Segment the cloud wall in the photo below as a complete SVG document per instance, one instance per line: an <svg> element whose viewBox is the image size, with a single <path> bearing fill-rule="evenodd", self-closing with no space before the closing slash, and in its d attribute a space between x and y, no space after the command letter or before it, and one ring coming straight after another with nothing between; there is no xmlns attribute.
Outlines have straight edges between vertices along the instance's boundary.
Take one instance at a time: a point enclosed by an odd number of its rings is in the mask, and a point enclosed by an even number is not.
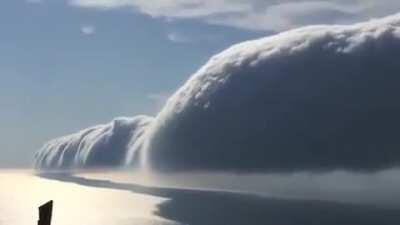
<svg viewBox="0 0 400 225"><path fill-rule="evenodd" d="M209 62L193 75L169 100L167 104L157 117L147 139L146 149L148 165L160 169L185 170L189 169L236 170L260 170L264 171L287 170L328 170L340 168L351 169L377 169L397 165L400 161L399 144L396 131L400 124L400 104L397 99L400 95L400 65L398 61L400 54L400 19L397 15L388 18L350 26L315 26L294 30L263 39L245 42L234 46L211 58Z"/></svg>
<svg viewBox="0 0 400 225"><path fill-rule="evenodd" d="M152 121L152 117L142 116L138 116L133 118L117 118L107 124L99 125L85 129L76 133L55 139L48 142L39 150L35 156L35 167L43 169L65 169L73 167L79 168L86 167L115 167L123 165L125 160L128 156L134 158L136 157L135 147L140 141L143 135L144 130Z"/></svg>
<svg viewBox="0 0 400 225"><path fill-rule="evenodd" d="M265 171L297 171L310 170L315 171L340 169L369 171L397 166L400 162L400 144L396 132L400 126L400 97L400 68L400 14L385 18L348 26L312 26L289 31L273 36L238 44L214 56L180 88L169 99L164 107L152 122L149 118L134 119L135 123L120 135L111 135L126 127L114 128L112 133L104 132L105 126L93 128L47 143L37 155L37 166L42 167L86 166L99 165L119 165L122 161L127 165L138 165L138 157L141 166L162 171L200 170ZM116 145L102 136L103 132L117 139ZM141 133L140 138L133 138L132 131Z"/></svg>

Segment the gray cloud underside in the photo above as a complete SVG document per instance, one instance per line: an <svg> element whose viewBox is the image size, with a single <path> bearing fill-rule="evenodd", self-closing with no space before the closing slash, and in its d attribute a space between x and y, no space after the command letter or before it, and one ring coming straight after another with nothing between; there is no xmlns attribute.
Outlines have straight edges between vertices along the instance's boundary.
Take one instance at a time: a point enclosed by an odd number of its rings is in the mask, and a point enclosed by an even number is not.
<svg viewBox="0 0 400 225"><path fill-rule="evenodd" d="M400 125L400 105L399 99L400 67L400 14L382 19L348 26L313 26L289 31L273 36L238 44L214 56L171 96L163 108L153 121L139 127L142 134L137 142L131 135L117 134L118 128L113 131L117 144L100 141L96 138L80 139L84 132L49 142L38 154L38 167L59 167L65 165L114 165L124 161L126 165L134 165L163 171L174 170L292 171L307 170L315 171L341 169L356 170L377 170L397 166L400 162L400 145L396 132ZM74 157L60 156L66 152L64 144L68 146ZM81 150L80 141L91 147ZM102 128L96 128L100 134Z"/></svg>

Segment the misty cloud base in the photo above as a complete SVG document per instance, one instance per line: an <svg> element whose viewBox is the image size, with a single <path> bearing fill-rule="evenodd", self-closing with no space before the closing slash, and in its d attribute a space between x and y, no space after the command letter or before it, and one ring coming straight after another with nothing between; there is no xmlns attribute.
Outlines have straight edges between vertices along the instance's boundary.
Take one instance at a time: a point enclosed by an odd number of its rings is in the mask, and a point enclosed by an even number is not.
<svg viewBox="0 0 400 225"><path fill-rule="evenodd" d="M385 18L348 26L312 26L294 30L257 40L240 43L214 56L172 95L164 107L155 118L142 116L133 118L116 119L111 123L90 128L68 136L59 138L46 143L36 156L36 167L41 168L61 168L107 166L138 166L165 171L172 170L229 170L246 172L253 171L282 171L350 169L355 170L377 170L397 166L400 162L400 145L396 132L400 124L400 104L398 100L400 79L400 14Z"/></svg>
<svg viewBox="0 0 400 225"><path fill-rule="evenodd" d="M133 118L118 118L107 124L99 125L83 130L77 133L52 140L46 143L39 152L35 155L36 162L36 166L43 169L50 169L52 168L65 169L73 167L81 168L86 167L105 167L123 165L128 155L134 156L136 147L143 135L146 127L150 124L153 118L145 116L138 116Z"/></svg>

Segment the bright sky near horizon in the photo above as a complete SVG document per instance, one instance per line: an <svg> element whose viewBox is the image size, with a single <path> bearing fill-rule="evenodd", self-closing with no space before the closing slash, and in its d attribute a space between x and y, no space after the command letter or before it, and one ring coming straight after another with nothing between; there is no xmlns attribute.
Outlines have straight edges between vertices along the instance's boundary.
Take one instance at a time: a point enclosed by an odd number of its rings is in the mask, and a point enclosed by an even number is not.
<svg viewBox="0 0 400 225"><path fill-rule="evenodd" d="M139 114L155 114L167 96L183 83L188 77L212 55L237 42L264 36L303 25L326 23L348 23L391 14L400 10L400 1L395 0L373 1L350 0L316 1L209 0L164 0L70 0L16 0L4 2L0 10L0 74L0 153L0 167L10 167L29 166L34 152L47 140L79 130L88 126L106 122L117 116L131 116Z"/></svg>

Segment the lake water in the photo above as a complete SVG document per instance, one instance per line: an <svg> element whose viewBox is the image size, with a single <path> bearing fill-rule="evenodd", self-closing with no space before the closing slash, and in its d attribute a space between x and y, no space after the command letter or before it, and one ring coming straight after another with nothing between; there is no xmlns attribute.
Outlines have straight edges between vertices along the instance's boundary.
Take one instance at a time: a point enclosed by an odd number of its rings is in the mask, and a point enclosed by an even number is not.
<svg viewBox="0 0 400 225"><path fill-rule="evenodd" d="M32 225L37 223L38 215L38 211L37 207L49 200L54 200L55 204L54 207L53 224L62 225L96 225L100 224L115 225L156 224L171 224L166 220L161 218L153 214L157 205L164 201L164 198L156 197L150 195L136 194L128 191L124 191L101 188L95 188L66 182L62 182L55 180L45 179L35 176L32 171L12 170L2 170L0 173L0 225Z"/></svg>
<svg viewBox="0 0 400 225"><path fill-rule="evenodd" d="M98 171L75 174L66 174L58 173L37 175L31 170L0 170L0 225L19 225L36 224L38 217L38 206L50 200L54 200L53 225L166 225L179 224L202 225L228 225L256 224L275 225L279 224L296 225L308 224L333 225L341 224L366 225L383 224L390 225L400 224L400 187L400 170L394 170L362 174L358 173L338 172L311 174L304 173L294 174L259 175L211 174L188 174L164 175L136 174L129 171Z"/></svg>

